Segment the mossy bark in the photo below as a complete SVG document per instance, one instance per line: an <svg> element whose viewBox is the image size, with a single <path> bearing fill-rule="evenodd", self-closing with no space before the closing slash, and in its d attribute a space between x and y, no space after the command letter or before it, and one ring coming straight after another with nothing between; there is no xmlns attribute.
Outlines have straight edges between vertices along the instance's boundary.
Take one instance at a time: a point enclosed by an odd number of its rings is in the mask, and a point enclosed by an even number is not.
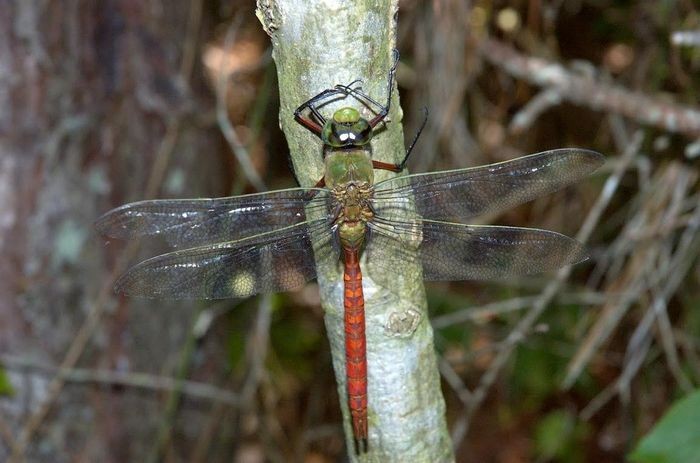
<svg viewBox="0 0 700 463"><path fill-rule="evenodd" d="M444 415L445 407L441 392L431 326L427 319L425 294L420 266L407 264L398 267L389 284L382 285L373 279L371 262L361 261L366 307L369 413L369 453L359 457L354 454L349 412L346 405L343 312L343 283L340 265L318 268L318 279L344 417L344 428L352 461L401 462L441 462L454 460ZM302 186L313 186L323 175L322 146L319 139L295 122L293 116L295 108L314 95L339 83L346 84L356 79L362 79L364 91L380 102L386 101L386 84L395 45L397 0L259 0L257 14L273 42L273 56L277 66L280 92L280 125L287 138L295 171ZM372 141L373 158L385 162L400 162L405 152L398 93L394 87L389 124ZM328 115L341 103L335 101L322 109ZM394 174L384 171L375 171L377 181ZM367 118L371 115L368 109L357 104Z"/></svg>

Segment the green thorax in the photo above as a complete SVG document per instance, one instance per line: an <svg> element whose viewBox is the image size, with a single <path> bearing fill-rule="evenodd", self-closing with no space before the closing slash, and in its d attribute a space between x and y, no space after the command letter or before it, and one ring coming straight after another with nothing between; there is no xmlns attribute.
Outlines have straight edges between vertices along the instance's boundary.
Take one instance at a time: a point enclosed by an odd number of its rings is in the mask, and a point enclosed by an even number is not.
<svg viewBox="0 0 700 463"><path fill-rule="evenodd" d="M325 157L325 183L327 187L331 189L351 182L366 183L372 185L374 181L374 174L369 149L359 147L355 149L331 150L327 150Z"/></svg>
<svg viewBox="0 0 700 463"><path fill-rule="evenodd" d="M326 153L325 162L326 167L325 178L326 186L331 189L331 194L340 210L335 222L338 226L338 234L342 248L360 250L363 246L366 233L366 222L372 218L373 213L369 205L372 196L373 170L369 149L364 148L331 150Z"/></svg>

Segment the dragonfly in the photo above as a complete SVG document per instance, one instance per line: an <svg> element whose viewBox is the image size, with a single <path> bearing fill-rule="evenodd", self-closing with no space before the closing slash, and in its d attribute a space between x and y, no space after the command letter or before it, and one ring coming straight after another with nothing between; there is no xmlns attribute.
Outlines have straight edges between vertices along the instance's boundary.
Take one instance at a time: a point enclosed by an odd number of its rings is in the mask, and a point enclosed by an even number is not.
<svg viewBox="0 0 700 463"><path fill-rule="evenodd" d="M425 281L490 280L548 271L587 259L585 249L578 241L557 232L542 229L464 224L471 218L504 210L560 189L587 176L603 163L603 156L593 151L572 148L551 150L495 164L437 172L395 176L375 183L373 171L380 169L402 174L420 130L398 164L374 160L370 141L387 124L398 53L388 74L387 101L382 105L363 91L357 81L324 90L299 106L294 113L295 120L319 138L325 171L323 177L312 188L303 187L223 198L203 199L147 200L127 204L108 212L96 221L98 230L108 237L131 240L159 235L176 250L140 262L116 280L115 290L126 295L154 298L195 299L246 298L257 294L297 290L317 276L317 264L342 266L343 277L346 389L356 453L368 452L368 408L364 294L360 261L362 254L374 280L390 286L396 267L412 263L421 266ZM360 109L344 106L327 117L322 114L326 102L350 97L359 103ZM372 110L372 116L364 118L360 111L363 107Z"/></svg>

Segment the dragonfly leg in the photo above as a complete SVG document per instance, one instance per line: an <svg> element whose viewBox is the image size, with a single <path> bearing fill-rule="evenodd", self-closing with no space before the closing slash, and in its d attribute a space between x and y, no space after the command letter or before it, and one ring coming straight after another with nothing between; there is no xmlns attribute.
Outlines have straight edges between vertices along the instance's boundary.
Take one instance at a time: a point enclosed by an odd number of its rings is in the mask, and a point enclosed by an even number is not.
<svg viewBox="0 0 700 463"><path fill-rule="evenodd" d="M385 119L389 112L390 108L391 98L395 76L396 69L399 59L399 53L397 49L393 49L394 61L389 73L387 88L387 101L385 105L383 105L358 88L351 88L354 83L359 82L359 80L353 82L347 85L337 85L336 88L345 90L349 94L351 94L361 100L366 104L371 104L378 108L379 112L369 121L369 125L373 128Z"/></svg>
<svg viewBox="0 0 700 463"><path fill-rule="evenodd" d="M381 111L388 111L386 107L371 97L360 88L362 87L352 88L352 85L363 82L361 79L356 79L356 80L346 85L339 84L335 86L336 89L341 90L347 94L351 94L361 101L366 105L373 105Z"/></svg>
<svg viewBox="0 0 700 463"><path fill-rule="evenodd" d="M352 87L356 84L360 83L361 84L363 82L362 79L355 79L355 80L346 85L338 84L334 87L337 89L341 89L345 91L347 93L351 93L353 89L350 87Z"/></svg>
<svg viewBox="0 0 700 463"><path fill-rule="evenodd" d="M326 89L300 105L294 112L295 120L320 138L323 126L327 120L318 111L317 104L322 100L337 95L341 95L344 97L351 94L361 100L366 104L371 104L379 108L379 112L369 122L370 126L373 128L383 120L388 114L390 107L391 97L395 73L399 58L398 49L393 49L394 62L389 72L388 84L387 89L388 96L386 105L382 105L358 88L351 88L357 83L361 83L360 79L355 80L346 85L337 84L334 88ZM310 112L317 120L315 121L311 118L304 115L304 110L308 108Z"/></svg>
<svg viewBox="0 0 700 463"><path fill-rule="evenodd" d="M336 88L325 90L300 105L294 112L294 117L297 122L304 127L320 138L322 138L321 134L323 126L327 121L318 110L316 106L319 101L334 95L347 95L346 91ZM290 157L288 157L289 166L297 184L301 185L298 178ZM323 178L316 184L316 188L321 188L326 184ZM316 121L310 117L306 116L303 111L307 109L316 119Z"/></svg>
<svg viewBox="0 0 700 463"><path fill-rule="evenodd" d="M423 107L422 110L424 114L423 120L413 139L410 144L402 161L399 165L401 167L400 171L404 169L410 155L427 123L429 112L427 107Z"/></svg>
<svg viewBox="0 0 700 463"><path fill-rule="evenodd" d="M294 117L297 122L309 130L320 138L321 138L322 128L326 121L319 111L316 105L322 100L335 95L342 95L346 97L347 93L344 89L338 88L326 89L300 105L294 112ZM310 112L317 120L316 122L311 118L304 115L304 111L308 108Z"/></svg>
<svg viewBox="0 0 700 463"><path fill-rule="evenodd" d="M401 164L388 163L380 161L372 160L372 165L374 169L391 171L392 172L398 173L402 171Z"/></svg>
<svg viewBox="0 0 700 463"><path fill-rule="evenodd" d="M407 150L403 160L399 163L395 164L372 160L372 164L374 169L386 170L398 173L402 171L405 167L409 157L419 138L422 132L426 125L429 113L427 108L425 106L423 109L424 114L424 118L422 123Z"/></svg>

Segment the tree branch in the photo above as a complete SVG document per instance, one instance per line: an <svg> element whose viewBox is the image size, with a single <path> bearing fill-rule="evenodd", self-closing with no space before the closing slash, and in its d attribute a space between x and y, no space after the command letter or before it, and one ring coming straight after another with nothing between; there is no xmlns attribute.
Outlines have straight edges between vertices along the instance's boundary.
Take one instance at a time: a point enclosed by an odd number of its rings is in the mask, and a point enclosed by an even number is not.
<svg viewBox="0 0 700 463"><path fill-rule="evenodd" d="M273 56L277 65L280 91L280 123L288 142L297 177L303 186L313 186L323 175L322 146L319 140L294 121L293 112L297 106L326 88L362 79L364 91L382 102L386 95L387 74L392 64L392 50L395 46L397 0L360 0L352 2L336 0L259 0L257 14L273 42ZM352 461L415 462L450 461L454 459L444 417L445 406L441 393L431 327L427 321L425 296L420 267L408 265L397 268L390 287L382 286L373 279L372 266L362 259L363 287L366 299L369 415L369 453L361 457L350 454ZM318 279L344 418L344 426L348 448L353 448L349 413L346 406L342 284L342 273L339 265L318 268ZM372 142L373 156L376 160L395 163L401 160L405 152L401 121L402 113L395 90L390 115L390 121ZM326 105L321 111L329 113L347 100ZM382 171L375 171L377 182L393 174ZM356 107L368 117L372 114L358 103Z"/></svg>
<svg viewBox="0 0 700 463"><path fill-rule="evenodd" d="M648 96L644 94L630 91L622 87L602 82L596 78L577 74L568 70L562 65L539 58L530 57L519 53L510 47L496 40L487 38L480 42L479 49L481 55L485 60L515 77L524 79L531 83L554 91L561 99L593 109L619 114L644 124L651 125L672 132L680 133L693 138L700 138L700 111L692 108Z"/></svg>

